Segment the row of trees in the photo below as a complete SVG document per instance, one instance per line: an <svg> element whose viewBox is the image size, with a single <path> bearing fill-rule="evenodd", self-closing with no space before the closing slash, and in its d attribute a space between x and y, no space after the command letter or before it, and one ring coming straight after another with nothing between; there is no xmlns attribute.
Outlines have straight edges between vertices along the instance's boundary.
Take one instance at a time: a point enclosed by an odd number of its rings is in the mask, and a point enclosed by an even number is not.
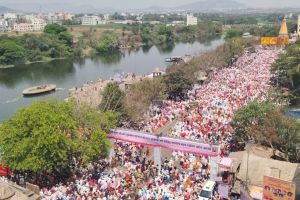
<svg viewBox="0 0 300 200"><path fill-rule="evenodd" d="M200 22L195 26L175 26L175 27L163 25L153 25L145 24L140 27L140 34L144 43L148 45L161 45L167 43L183 41L185 42L190 41L199 40L216 36L222 34L222 29L221 24L214 22Z"/></svg>
<svg viewBox="0 0 300 200"><path fill-rule="evenodd" d="M278 150L284 153L287 157L289 161L294 162L300 162L300 122L295 119L295 118L287 116L284 111L277 107L273 104L269 102L261 102L255 101L245 106L240 108L235 115L234 119L232 124L235 129L234 140L241 142L255 141L256 142L272 148L275 156L275 150Z"/></svg>
<svg viewBox="0 0 300 200"><path fill-rule="evenodd" d="M47 101L36 102L27 108L22 108L11 118L0 125L0 147L1 163L9 167L16 173L23 173L35 174L35 179L48 173L64 177L70 172L75 160L84 164L98 160L107 156L110 144L105 134L115 127L118 121L118 114L109 111L105 112L101 112L84 106L79 106L72 102L60 102L51 100Z"/></svg>
<svg viewBox="0 0 300 200"><path fill-rule="evenodd" d="M66 28L60 25L56 24L52 24L46 26L43 34L25 34L21 36L11 37L3 34L0 38L0 65L10 65L20 63L28 62L43 61L51 58L55 58L68 57L72 55L73 51L72 49L73 39L71 35Z"/></svg>
<svg viewBox="0 0 300 200"><path fill-rule="evenodd" d="M290 45L286 50L286 53L282 54L280 57L273 66L273 72L277 75L273 78L273 82L276 87L278 87L277 89L282 91L282 96L283 98L287 98L291 101L289 102L293 105L296 105L300 103L300 42L299 40L294 44ZM288 90L289 92L286 91Z"/></svg>

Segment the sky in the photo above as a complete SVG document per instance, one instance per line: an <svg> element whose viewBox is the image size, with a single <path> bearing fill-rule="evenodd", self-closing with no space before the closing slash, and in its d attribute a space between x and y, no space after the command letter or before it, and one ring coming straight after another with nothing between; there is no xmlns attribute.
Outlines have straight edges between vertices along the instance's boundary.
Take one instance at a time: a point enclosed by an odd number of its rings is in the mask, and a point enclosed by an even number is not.
<svg viewBox="0 0 300 200"><path fill-rule="evenodd" d="M96 8L116 8L120 9L137 8L145 8L153 6L159 6L174 7L193 2L198 1L203 1L201 0L0 0L0 5L6 6L16 4L22 5L31 3L43 5L45 6L50 3L66 4L70 4L78 6L79 5L86 5L93 6ZM251 7L294 7L292 6L300 7L300 0L234 0L237 2L243 3Z"/></svg>

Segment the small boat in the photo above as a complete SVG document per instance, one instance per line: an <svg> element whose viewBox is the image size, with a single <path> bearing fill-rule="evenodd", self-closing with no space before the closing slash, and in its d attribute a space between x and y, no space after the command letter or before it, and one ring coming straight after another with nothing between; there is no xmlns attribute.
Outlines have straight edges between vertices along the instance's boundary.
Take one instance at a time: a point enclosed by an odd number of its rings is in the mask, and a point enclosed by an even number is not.
<svg viewBox="0 0 300 200"><path fill-rule="evenodd" d="M42 85L29 88L28 88L24 90L23 91L23 95L26 96L35 95L42 94L54 91L56 90L56 85L52 84L48 84L46 85Z"/></svg>
<svg viewBox="0 0 300 200"><path fill-rule="evenodd" d="M166 62L178 62L182 60L182 57L180 56L174 56L170 58L166 58L165 61Z"/></svg>

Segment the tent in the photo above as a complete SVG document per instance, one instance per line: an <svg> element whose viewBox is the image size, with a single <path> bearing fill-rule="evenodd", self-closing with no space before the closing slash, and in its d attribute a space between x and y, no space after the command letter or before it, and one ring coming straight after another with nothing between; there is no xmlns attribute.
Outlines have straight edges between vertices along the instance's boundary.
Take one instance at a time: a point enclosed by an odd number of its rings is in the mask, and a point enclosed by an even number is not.
<svg viewBox="0 0 300 200"><path fill-rule="evenodd" d="M226 157L224 157L219 164L219 169L222 171L227 171L232 172L233 162L234 161L230 158Z"/></svg>

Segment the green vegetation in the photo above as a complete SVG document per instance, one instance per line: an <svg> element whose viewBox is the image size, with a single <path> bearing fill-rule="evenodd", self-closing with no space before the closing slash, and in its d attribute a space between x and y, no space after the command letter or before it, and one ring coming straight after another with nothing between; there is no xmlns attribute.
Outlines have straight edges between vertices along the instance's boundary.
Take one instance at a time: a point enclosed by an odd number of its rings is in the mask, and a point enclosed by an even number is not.
<svg viewBox="0 0 300 200"><path fill-rule="evenodd" d="M120 90L119 85L115 82L111 83L108 83L104 90L102 94L101 93L102 98L100 106L100 110L105 111L111 110L112 111L121 113L123 112L123 108L122 103L124 97L124 93Z"/></svg>
<svg viewBox="0 0 300 200"><path fill-rule="evenodd" d="M275 107L271 103L265 102L260 103L255 101L245 106L240 108L235 115L233 122L233 126L235 129L235 140L240 141L246 142L250 140L254 140L257 144L258 143L271 147L274 151L277 150L284 152L290 162L299 162L300 155L300 151L297 147L299 146L300 142L300 123L294 118L285 115L280 109Z"/></svg>
<svg viewBox="0 0 300 200"><path fill-rule="evenodd" d="M44 29L44 33L52 34L56 35L54 34L59 34L63 32L66 32L67 30L67 28L58 24L48 24Z"/></svg>
<svg viewBox="0 0 300 200"><path fill-rule="evenodd" d="M74 158L78 161L85 163L96 161L101 158L106 156L110 145L105 135L110 129L115 127L118 120L118 116L111 112L98 113L97 111L87 107L78 107L72 102L46 101L36 102L27 108L20 109L14 116L0 125L0 140L2 163L10 167L15 173L33 173L40 175L47 173L54 173L64 177L69 170L73 163Z"/></svg>
<svg viewBox="0 0 300 200"><path fill-rule="evenodd" d="M294 44L290 45L286 50L286 53L282 54L278 60L276 62L273 67L273 71L279 76L275 77L273 81L274 85L279 87L278 90L279 91L281 90L282 97L284 98L288 98L293 106L294 105L300 104L300 41L298 40L299 41Z"/></svg>
<svg viewBox="0 0 300 200"><path fill-rule="evenodd" d="M247 135L247 130L251 125L255 123L260 124L264 118L265 118L267 113L268 113L275 108L274 107L271 103L267 102L259 103L261 102L253 101L246 106L239 109L235 114L233 121L233 127L235 128L235 132L234 136L236 140L245 142L250 140L252 139L251 135Z"/></svg>
<svg viewBox="0 0 300 200"><path fill-rule="evenodd" d="M163 79L167 87L166 93L167 92L169 98L174 99L179 98L184 99L187 92L189 90L192 88L192 82L186 75L183 71L184 70L175 70L177 71L172 71L165 76L164 75L164 79Z"/></svg>
<svg viewBox="0 0 300 200"><path fill-rule="evenodd" d="M242 31L235 29L231 29L225 32L225 39L231 39L237 37L241 37L243 33Z"/></svg>
<svg viewBox="0 0 300 200"><path fill-rule="evenodd" d="M24 62L26 63L29 62L46 61L57 58L62 58L69 57L73 55L73 49L71 48L73 43L73 39L70 33L66 32L66 28L60 25L53 24L45 26L45 33L39 35L35 34L25 34L21 36L10 36L4 35L0 36L0 64L3 65L16 64Z"/></svg>
<svg viewBox="0 0 300 200"><path fill-rule="evenodd" d="M140 34L142 39L145 44L149 46L154 45L160 45L168 43L181 42L179 41L185 42L198 40L202 40L206 38L214 37L222 33L221 26L219 23L209 22L199 22L198 26L167 26L163 24L159 25L155 25L143 24L140 29Z"/></svg>
<svg viewBox="0 0 300 200"><path fill-rule="evenodd" d="M104 35L103 35L99 42L96 44L95 49L100 53L109 53L115 51L119 49L119 45L120 45L119 39L117 35L113 33L108 33Z"/></svg>
<svg viewBox="0 0 300 200"><path fill-rule="evenodd" d="M0 42L0 64L13 64L18 62L22 62L25 56L24 52L24 48L13 41L12 41L5 40Z"/></svg>
<svg viewBox="0 0 300 200"><path fill-rule="evenodd" d="M144 114L148 111L150 104L155 100L161 100L166 98L166 86L161 78L157 78L152 80L147 80L147 79L137 83L131 85L127 91L123 101L123 105L125 109L125 113L129 120L135 122L142 120L144 118Z"/></svg>

